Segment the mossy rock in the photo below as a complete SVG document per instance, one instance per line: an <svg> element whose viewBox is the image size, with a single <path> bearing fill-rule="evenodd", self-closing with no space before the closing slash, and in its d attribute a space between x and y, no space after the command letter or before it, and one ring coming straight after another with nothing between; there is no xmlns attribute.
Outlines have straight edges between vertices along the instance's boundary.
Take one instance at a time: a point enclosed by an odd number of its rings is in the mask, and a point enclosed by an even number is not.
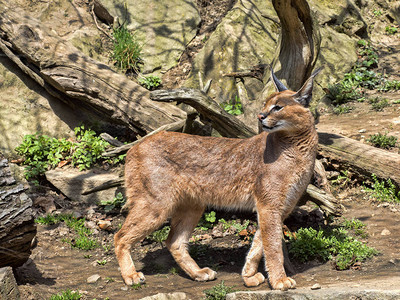
<svg viewBox="0 0 400 300"><path fill-rule="evenodd" d="M159 72L165 71L176 65L187 45L196 35L197 30L201 20L195 1L179 1L175 0L167 1L150 0L152 1L132 0L119 0L115 1L107 0L101 0L101 3L107 8L111 15L118 17L121 23L125 23L129 29L133 31L143 45L143 51L142 58L144 62L142 73L150 73L156 70Z"/></svg>

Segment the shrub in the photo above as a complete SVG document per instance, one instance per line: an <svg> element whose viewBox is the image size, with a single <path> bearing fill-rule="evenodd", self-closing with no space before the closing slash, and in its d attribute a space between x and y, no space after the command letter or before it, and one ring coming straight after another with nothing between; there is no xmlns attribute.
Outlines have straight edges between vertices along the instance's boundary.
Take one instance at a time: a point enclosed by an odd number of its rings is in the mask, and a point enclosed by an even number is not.
<svg viewBox="0 0 400 300"><path fill-rule="evenodd" d="M375 249L371 248L351 237L343 227L331 229L331 228L316 230L312 228L300 228L294 236L290 237L289 247L289 252L297 259L303 262L315 259L319 259L323 261L334 260L337 269L342 270L347 269L356 262L362 261L378 253Z"/></svg>
<svg viewBox="0 0 400 300"><path fill-rule="evenodd" d="M384 134L378 133L377 134L371 135L370 136L367 140L369 142L374 146L378 148L386 149L390 149L391 147L395 147L397 142L397 137L387 135L387 133Z"/></svg>
<svg viewBox="0 0 400 300"><path fill-rule="evenodd" d="M210 289L204 291L205 297L206 300L222 300L226 299L226 295L229 293L233 292L236 290L232 287L224 285L224 281L220 282L222 283L216 285Z"/></svg>
<svg viewBox="0 0 400 300"><path fill-rule="evenodd" d="M70 161L72 165L77 167L81 170L88 169L98 162L104 159L101 155L110 144L99 137L98 137L94 131L89 129L85 129L83 125L74 129L77 140L77 142L73 142L64 138L60 139L53 138L46 135L33 134L24 136L22 143L14 150L24 158L25 172L25 176L27 180L37 179L48 170L55 167L63 161L69 162ZM118 159L113 162L118 162Z"/></svg>

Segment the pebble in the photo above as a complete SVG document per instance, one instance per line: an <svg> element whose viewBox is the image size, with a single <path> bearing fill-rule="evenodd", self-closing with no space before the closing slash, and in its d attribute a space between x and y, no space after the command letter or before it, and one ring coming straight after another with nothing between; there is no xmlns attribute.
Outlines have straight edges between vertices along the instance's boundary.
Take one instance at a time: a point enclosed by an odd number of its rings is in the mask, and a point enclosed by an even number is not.
<svg viewBox="0 0 400 300"><path fill-rule="evenodd" d="M366 129L363 129L359 130L359 133L365 133L366 131Z"/></svg>
<svg viewBox="0 0 400 300"><path fill-rule="evenodd" d="M128 286L125 286L121 287L121 290L126 291L128 290Z"/></svg>
<svg viewBox="0 0 400 300"><path fill-rule="evenodd" d="M98 224L97 224L99 228L103 230L107 230L111 229L112 225L110 221L108 220L98 220Z"/></svg>
<svg viewBox="0 0 400 300"><path fill-rule="evenodd" d="M96 274L93 275L87 278L87 283L92 284L97 282L101 277L100 275Z"/></svg>
<svg viewBox="0 0 400 300"><path fill-rule="evenodd" d="M315 284L311 287L311 290L316 290L321 289L321 285L317 283Z"/></svg>
<svg viewBox="0 0 400 300"><path fill-rule="evenodd" d="M387 229L386 228L382 230L381 235L384 236L390 235L392 233Z"/></svg>

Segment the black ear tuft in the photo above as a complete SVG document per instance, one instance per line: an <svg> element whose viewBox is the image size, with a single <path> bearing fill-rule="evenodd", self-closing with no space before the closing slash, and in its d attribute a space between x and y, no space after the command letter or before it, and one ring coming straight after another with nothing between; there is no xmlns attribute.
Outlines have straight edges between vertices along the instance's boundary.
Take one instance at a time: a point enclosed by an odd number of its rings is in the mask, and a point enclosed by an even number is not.
<svg viewBox="0 0 400 300"><path fill-rule="evenodd" d="M313 82L314 77L324 68L321 67L316 70L311 75L300 89L294 96L293 94L294 99L302 105L306 107L308 107L312 98Z"/></svg>
<svg viewBox="0 0 400 300"><path fill-rule="evenodd" d="M274 85L276 90L279 92L281 92L287 90L287 89L284 84L280 81L279 80L275 75L273 71L272 65L271 67L270 65L271 71L271 79Z"/></svg>

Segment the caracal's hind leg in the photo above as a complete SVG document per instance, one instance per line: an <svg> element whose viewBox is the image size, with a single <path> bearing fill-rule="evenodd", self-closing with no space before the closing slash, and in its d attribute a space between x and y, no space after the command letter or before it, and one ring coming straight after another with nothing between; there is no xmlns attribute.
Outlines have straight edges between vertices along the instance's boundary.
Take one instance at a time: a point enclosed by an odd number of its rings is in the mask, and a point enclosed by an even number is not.
<svg viewBox="0 0 400 300"><path fill-rule="evenodd" d="M171 218L171 228L166 244L169 250L177 263L193 280L200 281L206 281L216 279L216 272L208 268L200 268L190 255L188 251L188 241L205 208L203 206L194 208L192 203L190 206L180 206L174 213Z"/></svg>
<svg viewBox="0 0 400 300"><path fill-rule="evenodd" d="M158 209L156 205L140 205L140 203L147 203L147 201L143 199L139 199L135 201L137 203L132 210L131 209L121 229L115 234L114 241L116 256L121 270L121 274L125 283L128 285L144 283L145 279L143 273L136 271L130 252L132 245L136 243L161 226L168 216L165 209Z"/></svg>
<svg viewBox="0 0 400 300"><path fill-rule="evenodd" d="M250 287L254 287L259 285L265 281L265 277L262 273L258 272L258 267L263 255L263 248L261 236L261 231L257 230L254 236L252 245L246 257L246 261L244 266L242 270L242 277L244 281L246 286Z"/></svg>

